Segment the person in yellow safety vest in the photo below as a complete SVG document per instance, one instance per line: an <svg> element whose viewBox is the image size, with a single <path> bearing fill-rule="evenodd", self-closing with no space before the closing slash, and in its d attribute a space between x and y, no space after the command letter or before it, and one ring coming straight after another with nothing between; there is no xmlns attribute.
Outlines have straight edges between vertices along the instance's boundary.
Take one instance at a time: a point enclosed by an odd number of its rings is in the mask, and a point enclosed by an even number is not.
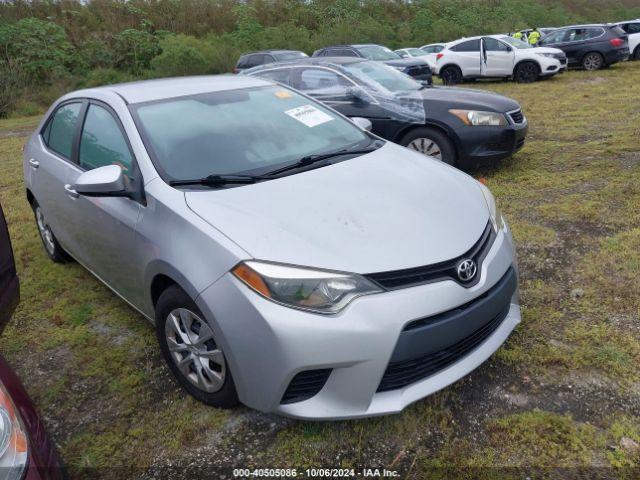
<svg viewBox="0 0 640 480"><path fill-rule="evenodd" d="M515 32L517 33L513 34L513 38L521 40L523 36L522 32Z"/></svg>
<svg viewBox="0 0 640 480"><path fill-rule="evenodd" d="M529 43L533 46L537 45L537 44L540 39L541 35L537 28L534 28L532 32L528 35Z"/></svg>

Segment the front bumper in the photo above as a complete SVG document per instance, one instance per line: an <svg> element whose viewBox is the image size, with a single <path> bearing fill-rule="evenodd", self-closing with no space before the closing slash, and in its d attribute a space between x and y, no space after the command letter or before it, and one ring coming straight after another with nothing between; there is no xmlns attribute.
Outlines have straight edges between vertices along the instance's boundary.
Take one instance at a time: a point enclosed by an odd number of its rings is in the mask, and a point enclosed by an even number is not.
<svg viewBox="0 0 640 480"><path fill-rule="evenodd" d="M480 126L464 126L455 130L458 140L459 164L460 168L473 168L479 165L484 165L510 157L518 151L523 148L528 130L528 123L526 119L521 123L515 123L510 120L510 124L506 127Z"/></svg>
<svg viewBox="0 0 640 480"><path fill-rule="evenodd" d="M240 400L248 406L266 412L274 412L293 417L309 419L343 419L397 413L410 404L449 385L470 372L486 360L505 340L520 321L520 312L517 289L510 294L504 306L504 317L495 328L471 349L442 368L401 387L385 391L381 390L381 382L392 360L408 355L424 353L445 345L453 345L460 341L454 322L439 332L438 346L426 336L423 350L413 342L415 350L403 351L402 332L409 323L448 312L485 296L515 265L515 253L511 235L506 227L497 236L479 270L480 281L471 288L466 288L451 280L447 280L358 298L337 316L322 316L281 306L260 297L230 274L225 275L201 294L196 301L206 317L210 319L231 368ZM329 372L322 380L319 391L310 398L288 403L282 401L292 380L300 373L310 371Z"/></svg>

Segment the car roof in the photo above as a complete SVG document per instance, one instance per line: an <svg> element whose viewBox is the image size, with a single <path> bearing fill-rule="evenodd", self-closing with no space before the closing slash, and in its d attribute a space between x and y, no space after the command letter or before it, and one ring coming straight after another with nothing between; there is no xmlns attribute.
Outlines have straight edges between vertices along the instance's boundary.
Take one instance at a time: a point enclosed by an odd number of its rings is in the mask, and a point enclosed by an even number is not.
<svg viewBox="0 0 640 480"><path fill-rule="evenodd" d="M370 61L367 59L359 57L341 57L311 57L289 60L273 63L262 65L255 67L256 70L262 67L267 67L272 68L280 66L289 66L301 64L322 65L338 65L338 66Z"/></svg>
<svg viewBox="0 0 640 480"><path fill-rule="evenodd" d="M382 45L372 43L369 43L365 44L347 44L333 45L321 48L320 50L323 50L331 48L338 48L342 47L357 48L375 46L380 46Z"/></svg>
<svg viewBox="0 0 640 480"><path fill-rule="evenodd" d="M232 90L270 85L271 83L254 77L226 74L222 75L182 77L138 81L104 86L76 91L64 97L68 98L91 97L98 93L111 92L117 94L128 103L132 104L206 93Z"/></svg>
<svg viewBox="0 0 640 480"><path fill-rule="evenodd" d="M615 26L615 24L611 23L595 23L591 24L579 24L560 27L557 28L557 30L572 28L582 28L597 27L601 27L603 28L609 26Z"/></svg>
<svg viewBox="0 0 640 480"><path fill-rule="evenodd" d="M253 54L276 53L302 52L300 50L280 49L269 49L267 50L263 50L250 52L242 54L242 56L250 55Z"/></svg>

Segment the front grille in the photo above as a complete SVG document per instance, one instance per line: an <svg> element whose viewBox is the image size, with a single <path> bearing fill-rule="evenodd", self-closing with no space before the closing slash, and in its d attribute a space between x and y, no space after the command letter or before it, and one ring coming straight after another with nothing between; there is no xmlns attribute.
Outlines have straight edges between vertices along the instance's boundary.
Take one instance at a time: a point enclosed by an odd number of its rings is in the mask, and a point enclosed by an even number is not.
<svg viewBox="0 0 640 480"><path fill-rule="evenodd" d="M451 260L446 261L431 265L400 270L369 274L364 276L388 290L394 290L449 279L451 279L466 287L470 287L478 283L480 276L478 273L472 282L462 283L457 278L456 267L461 260L466 258L473 259L476 263L479 272L482 262L490 249L496 234L490 221L488 223L481 237L471 249L464 254Z"/></svg>
<svg viewBox="0 0 640 480"><path fill-rule="evenodd" d="M518 111L510 112L509 115L514 123L519 124L523 123L524 121L524 116L521 110L516 110Z"/></svg>
<svg viewBox="0 0 640 480"><path fill-rule="evenodd" d="M389 391L401 388L426 378L456 362L472 351L487 339L500 325L508 313L509 304L505 310L472 334L456 343L439 351L408 360L389 364L378 387L377 392Z"/></svg>
<svg viewBox="0 0 640 480"><path fill-rule="evenodd" d="M281 400L281 404L288 404L303 401L315 396L324 386L328 378L331 373L332 369L319 369L300 372L294 376L286 390Z"/></svg>
<svg viewBox="0 0 640 480"><path fill-rule="evenodd" d="M407 74L413 77L431 74L431 70L429 66L427 65L423 65L425 66L419 66L409 67L407 70Z"/></svg>

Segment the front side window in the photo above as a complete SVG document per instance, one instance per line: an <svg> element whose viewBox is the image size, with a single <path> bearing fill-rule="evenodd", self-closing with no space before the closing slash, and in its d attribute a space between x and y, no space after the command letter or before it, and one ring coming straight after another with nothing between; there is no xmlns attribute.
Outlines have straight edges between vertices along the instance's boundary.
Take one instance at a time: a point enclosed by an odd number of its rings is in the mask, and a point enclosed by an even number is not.
<svg viewBox="0 0 640 480"><path fill-rule="evenodd" d="M502 42L490 37L486 37L484 40L485 49L488 51L501 52L505 52L509 51L508 47Z"/></svg>
<svg viewBox="0 0 640 480"><path fill-rule="evenodd" d="M294 83L293 87L308 94L331 94L344 93L347 88L352 85L347 79L333 71L324 69L312 68L308 68L301 71L298 78Z"/></svg>
<svg viewBox="0 0 640 480"><path fill-rule="evenodd" d="M72 153L72 148L77 128L79 115L81 110L82 104L79 102L67 104L59 108L54 114L43 133L43 138L46 144L51 150L68 159L71 159Z"/></svg>
<svg viewBox="0 0 640 480"><path fill-rule="evenodd" d="M166 181L195 179L214 174L258 174L268 172L307 156L368 144L372 141L365 133L350 122L322 105L281 86L269 86L201 94L139 104L130 106L134 118L156 167Z"/></svg>
<svg viewBox="0 0 640 480"><path fill-rule="evenodd" d="M359 83L370 86L374 91L379 91L384 90L395 93L420 90L422 85L406 75L387 65L374 62L363 61L349 64L343 66L344 70L359 80Z"/></svg>
<svg viewBox="0 0 640 480"><path fill-rule="evenodd" d="M451 47L451 50L457 52L480 52L480 39L476 39L474 40L466 41Z"/></svg>
<svg viewBox="0 0 640 480"><path fill-rule="evenodd" d="M389 60L397 60L401 58L398 54L395 53L391 50L385 47L377 45L370 46L358 47L359 52L366 58L370 60L382 61Z"/></svg>
<svg viewBox="0 0 640 480"><path fill-rule="evenodd" d="M119 165L125 173L129 174L131 170L132 156L121 130L114 117L105 108L91 103L88 109L80 141L79 156L79 166L87 171L107 165Z"/></svg>

